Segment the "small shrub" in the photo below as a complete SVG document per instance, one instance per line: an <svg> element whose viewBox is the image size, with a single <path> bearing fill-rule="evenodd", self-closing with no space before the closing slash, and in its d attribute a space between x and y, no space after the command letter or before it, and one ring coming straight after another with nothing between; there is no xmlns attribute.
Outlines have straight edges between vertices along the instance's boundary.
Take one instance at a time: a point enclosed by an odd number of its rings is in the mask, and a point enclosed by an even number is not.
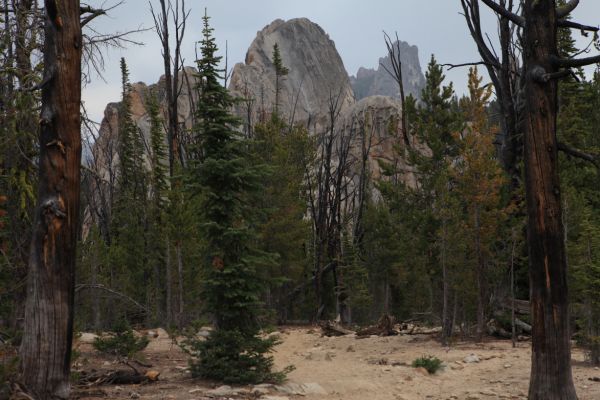
<svg viewBox="0 0 600 400"><path fill-rule="evenodd" d="M429 355L427 356L423 356L414 360L411 367L417 368L421 367L426 369L429 374L433 374L437 372L442 366L442 360L434 356Z"/></svg>
<svg viewBox="0 0 600 400"><path fill-rule="evenodd" d="M95 349L102 353L125 357L130 357L142 350L148 345L149 341L148 337L136 337L130 326L124 321L115 326L114 334L105 338L100 337L96 338L93 344Z"/></svg>

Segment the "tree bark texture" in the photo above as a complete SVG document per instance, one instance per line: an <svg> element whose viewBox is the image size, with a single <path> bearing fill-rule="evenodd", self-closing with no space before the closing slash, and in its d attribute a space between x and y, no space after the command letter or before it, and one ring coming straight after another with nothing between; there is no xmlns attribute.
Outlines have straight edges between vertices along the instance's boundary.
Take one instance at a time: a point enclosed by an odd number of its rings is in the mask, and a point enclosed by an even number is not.
<svg viewBox="0 0 600 400"><path fill-rule="evenodd" d="M22 381L36 399L68 399L70 390L69 383L73 317L74 275L80 196L80 172L81 150L80 120L81 76L81 53L82 42L80 20L80 2L76 0L63 1L45 0L45 11L44 78L39 136L40 151L38 196L29 263L27 298L23 338L20 352Z"/></svg>
<svg viewBox="0 0 600 400"><path fill-rule="evenodd" d="M540 75L558 72L549 59L557 55L556 0L527 0L524 7L525 25L524 53L526 70L525 111L525 175L528 221L528 238L530 273L530 296L533 327L532 340L532 362L529 395L529 400L572 400L577 399L572 377L571 362L566 255L561 210L561 197L559 179L556 131L557 105L557 81L540 79Z"/></svg>

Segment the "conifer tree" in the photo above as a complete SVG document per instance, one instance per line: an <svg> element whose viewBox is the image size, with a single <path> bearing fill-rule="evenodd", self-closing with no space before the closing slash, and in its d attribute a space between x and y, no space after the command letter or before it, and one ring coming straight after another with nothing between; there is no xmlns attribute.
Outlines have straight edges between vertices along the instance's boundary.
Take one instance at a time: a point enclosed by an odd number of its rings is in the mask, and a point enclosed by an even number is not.
<svg viewBox="0 0 600 400"><path fill-rule="evenodd" d="M487 284L488 268L492 261L494 243L498 236L500 226L506 219L506 214L501 211L501 189L506 182L499 164L495 156L494 142L497 128L490 125L485 108L491 96L491 86L481 86L482 79L478 74L477 68L470 68L468 82L469 96L461 101L461 107L464 111L468 127L458 136L459 156L453 171L454 178L457 182L457 193L464 204L467 214L463 223L468 236L467 253L475 255L466 259L475 263L477 294L477 340L482 341L486 321L486 307L485 300L488 296Z"/></svg>
<svg viewBox="0 0 600 400"><path fill-rule="evenodd" d="M451 239L457 236L452 233L456 228L456 213L452 210L457 204L453 195L450 179L450 166L457 153L455 132L460 131L462 123L454 96L452 82L447 86L443 85L445 78L442 68L432 55L426 74L426 85L422 92L422 101L418 106L413 98L407 99L407 114L410 129L417 140L428 147L427 153L410 148L409 153L410 161L416 168L420 200L427 213L421 217L426 223L422 224L421 236L435 239L435 256L428 261L433 265L440 265L442 274L442 340L445 344L452 331L452 319L450 313L451 288L450 283L450 267L452 247Z"/></svg>
<svg viewBox="0 0 600 400"><path fill-rule="evenodd" d="M199 98L196 114L197 123L194 129L203 157L194 165L191 178L192 188L201 195L202 227L206 242L206 255L203 267L204 275L204 299L207 310L212 313L215 330L205 342L193 342L190 349L200 359L192 365L192 375L235 383L259 382L277 379L279 375L272 372L272 358L266 355L275 343L271 340L259 337L260 295L264 285L259 275L259 267L269 263L266 255L253 248L252 213L247 201L250 194L261 188L259 180L263 173L262 168L250 165L247 153L247 147L237 129L240 124L239 119L231 114L230 110L235 100L220 83L223 71L218 68L220 57L216 55L217 48L208 17L205 13L201 49L201 59L197 61L199 89Z"/></svg>
<svg viewBox="0 0 600 400"><path fill-rule="evenodd" d="M112 240L110 248L110 255L112 268L117 268L111 275L118 278L111 282L111 288L127 293L136 300L143 302L147 299L148 294L146 290L151 276L146 269L148 262L148 192L148 182L147 169L144 162L144 147L141 134L133 120L131 108L131 101L132 89L129 80L129 73L123 57L121 61L122 83L122 100L119 111L119 127L118 144L119 170L114 207L112 214Z"/></svg>
<svg viewBox="0 0 600 400"><path fill-rule="evenodd" d="M274 115L279 116L280 97L281 91L281 86L283 78L289 73L289 69L284 66L280 53L279 47L276 42L273 47L273 51L272 60L275 70L275 94Z"/></svg>
<svg viewBox="0 0 600 400"><path fill-rule="evenodd" d="M159 114L159 106L155 93L150 93L146 101L146 106L150 124L150 147L149 162L150 166L149 181L149 199L148 222L148 249L150 253L148 260L152 265L153 287L152 294L149 299L154 303L154 318L159 322L163 310L161 306L163 298L162 294L163 288L163 267L167 250L164 238L167 234L167 218L169 194L168 167L165 163L168 159L165 136L161 118Z"/></svg>

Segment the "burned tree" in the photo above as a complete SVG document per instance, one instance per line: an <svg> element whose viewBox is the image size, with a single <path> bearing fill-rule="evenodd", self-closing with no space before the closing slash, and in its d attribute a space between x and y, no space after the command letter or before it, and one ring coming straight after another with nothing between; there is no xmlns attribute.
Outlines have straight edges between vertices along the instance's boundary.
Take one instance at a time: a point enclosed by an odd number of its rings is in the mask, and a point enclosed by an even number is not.
<svg viewBox="0 0 600 400"><path fill-rule="evenodd" d="M556 0L527 0L523 2L522 15L512 12L512 1L481 0L484 4L493 10L505 24L511 23L522 32L523 66L520 73L523 85L518 94L523 100L523 109L516 108L512 116L521 121L524 138L524 161L528 224L528 238L530 273L530 295L533 326L532 337L532 362L529 400L577 399L572 377L567 278L567 266L562 217L558 159L558 150L575 152L557 142L558 80L574 73L569 69L600 62L600 56L581 59L563 59L559 57L557 33L559 28L573 28L583 31L598 31L598 28L582 25L569 20L568 15L579 5L579 0L572 0L558 7ZM473 22L473 17L478 20L478 0L461 0L471 32L483 56L486 50L480 45L481 31ZM498 69L498 61L484 56L484 63L492 65L493 69ZM501 38L504 47L510 38ZM492 78L496 87L501 88L500 84Z"/></svg>
<svg viewBox="0 0 600 400"><path fill-rule="evenodd" d="M80 121L81 71L82 42L79 1L60 2L55 0L45 0L44 79L42 83L42 107L39 131L39 187L29 264L27 298L23 338L20 352L22 379L29 391L38 399L65 399L69 397L70 362L72 338L73 314L74 275L80 194L80 172L81 150Z"/></svg>

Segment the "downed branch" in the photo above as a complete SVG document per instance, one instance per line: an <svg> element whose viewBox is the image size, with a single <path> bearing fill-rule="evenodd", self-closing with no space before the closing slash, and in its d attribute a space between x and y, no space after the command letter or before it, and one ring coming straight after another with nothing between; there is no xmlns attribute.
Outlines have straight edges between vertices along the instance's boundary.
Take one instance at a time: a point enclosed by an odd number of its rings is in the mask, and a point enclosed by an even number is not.
<svg viewBox="0 0 600 400"><path fill-rule="evenodd" d="M340 336L351 335L355 333L354 331L345 328L336 322L330 321L323 321L318 323L321 328L323 336L329 336L327 337L336 336Z"/></svg>
<svg viewBox="0 0 600 400"><path fill-rule="evenodd" d="M80 377L77 385L85 387L105 385L134 384L150 383L158 380L159 372L150 370L143 373L133 368L130 370L125 370L121 369L114 371L97 371L93 370L89 372L85 371L80 371Z"/></svg>
<svg viewBox="0 0 600 400"><path fill-rule="evenodd" d="M356 333L358 337L365 337L373 335L382 336L391 336L399 334L394 329L394 317L384 314L379 320L377 324L368 327L358 331Z"/></svg>
<svg viewBox="0 0 600 400"><path fill-rule="evenodd" d="M103 291L122 299L134 305L146 314L150 314L149 309L132 298L122 293L112 289L100 284L78 284L75 288L75 292L76 294L83 290L98 290Z"/></svg>

